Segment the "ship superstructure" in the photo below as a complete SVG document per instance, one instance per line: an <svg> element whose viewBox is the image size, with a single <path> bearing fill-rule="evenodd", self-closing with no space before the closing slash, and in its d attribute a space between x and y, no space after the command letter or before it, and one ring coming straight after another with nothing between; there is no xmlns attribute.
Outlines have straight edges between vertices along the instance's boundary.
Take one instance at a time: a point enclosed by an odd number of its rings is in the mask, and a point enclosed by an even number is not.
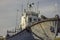
<svg viewBox="0 0 60 40"><path fill-rule="evenodd" d="M25 12L21 18L21 24L20 24L22 28L23 29L24 29L29 26L39 21L40 19L38 15L40 14L30 11L26 11L28 12Z"/></svg>

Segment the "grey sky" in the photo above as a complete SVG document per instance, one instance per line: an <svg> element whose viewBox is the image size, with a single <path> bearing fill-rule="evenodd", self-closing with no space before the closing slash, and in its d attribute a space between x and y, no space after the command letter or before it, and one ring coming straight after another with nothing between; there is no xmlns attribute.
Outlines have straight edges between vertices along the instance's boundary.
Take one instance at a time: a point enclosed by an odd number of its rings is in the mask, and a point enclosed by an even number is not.
<svg viewBox="0 0 60 40"><path fill-rule="evenodd" d="M23 8L27 7L26 6L26 2L27 4L26 0L0 0L0 35L6 35L6 30L9 30L14 29L15 25L16 27L16 17L17 9L19 9L18 16L18 22L21 21L19 20L21 16L21 11L22 13L21 8L22 10L22 5L23 3ZM49 17L52 16L52 18L55 14L59 14L60 16L59 12L60 14L60 0L35 0L31 1L33 0L28 1L31 2L35 2L37 4L38 1L39 1L39 10L41 11L41 15L42 14ZM55 7L55 4L57 4L57 7ZM58 11L56 13L56 8Z"/></svg>

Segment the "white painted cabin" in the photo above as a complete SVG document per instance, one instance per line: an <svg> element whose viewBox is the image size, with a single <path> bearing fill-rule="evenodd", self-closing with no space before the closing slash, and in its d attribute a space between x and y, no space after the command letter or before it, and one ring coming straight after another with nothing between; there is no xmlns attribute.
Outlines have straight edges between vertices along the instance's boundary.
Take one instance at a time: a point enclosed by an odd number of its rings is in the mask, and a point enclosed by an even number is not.
<svg viewBox="0 0 60 40"><path fill-rule="evenodd" d="M21 18L21 22L20 26L22 29L22 30L26 28L26 27L31 25L39 21L40 21L40 19L38 15L40 14L38 13L36 13L31 11L27 11L26 13L25 11Z"/></svg>

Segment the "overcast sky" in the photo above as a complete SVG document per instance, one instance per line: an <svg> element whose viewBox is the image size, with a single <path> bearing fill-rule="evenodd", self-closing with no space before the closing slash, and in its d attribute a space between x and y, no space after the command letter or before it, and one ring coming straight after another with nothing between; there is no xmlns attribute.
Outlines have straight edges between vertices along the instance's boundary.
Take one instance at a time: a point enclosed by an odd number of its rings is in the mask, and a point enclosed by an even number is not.
<svg viewBox="0 0 60 40"><path fill-rule="evenodd" d="M23 3L23 8L27 7L26 6L26 2L27 4L26 0L0 0L0 35L6 35L6 31L9 30L14 29L16 26L16 19L17 9L19 9L18 16L18 24L20 21L20 19L22 11L22 5ZM34 0L32 1L33 0L29 0L29 2L34 2L36 6L38 3L38 1L39 1L39 9L41 13L40 12L40 16L42 14L48 17L54 17L55 14L59 14L60 16L59 12L60 14L60 0Z"/></svg>

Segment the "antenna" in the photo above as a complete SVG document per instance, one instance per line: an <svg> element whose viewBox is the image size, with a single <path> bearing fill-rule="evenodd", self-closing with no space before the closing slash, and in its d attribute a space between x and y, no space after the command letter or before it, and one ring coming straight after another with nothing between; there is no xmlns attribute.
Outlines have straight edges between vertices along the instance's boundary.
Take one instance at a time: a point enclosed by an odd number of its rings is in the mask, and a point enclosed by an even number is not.
<svg viewBox="0 0 60 40"><path fill-rule="evenodd" d="M21 8L22 16L23 14L23 4L22 2Z"/></svg>
<svg viewBox="0 0 60 40"><path fill-rule="evenodd" d="M18 25L18 12L19 10L17 8L16 19L16 28Z"/></svg>
<svg viewBox="0 0 60 40"><path fill-rule="evenodd" d="M39 0L37 3L37 12L40 13L39 10Z"/></svg>
<svg viewBox="0 0 60 40"><path fill-rule="evenodd" d="M17 0L17 8L16 12L17 10L16 17L16 24L15 31L17 27L18 29L19 24L18 26L18 15L19 9L18 5L19 7L18 2L20 0Z"/></svg>
<svg viewBox="0 0 60 40"><path fill-rule="evenodd" d="M30 0L25 0L27 1L27 9L28 11L29 1Z"/></svg>

